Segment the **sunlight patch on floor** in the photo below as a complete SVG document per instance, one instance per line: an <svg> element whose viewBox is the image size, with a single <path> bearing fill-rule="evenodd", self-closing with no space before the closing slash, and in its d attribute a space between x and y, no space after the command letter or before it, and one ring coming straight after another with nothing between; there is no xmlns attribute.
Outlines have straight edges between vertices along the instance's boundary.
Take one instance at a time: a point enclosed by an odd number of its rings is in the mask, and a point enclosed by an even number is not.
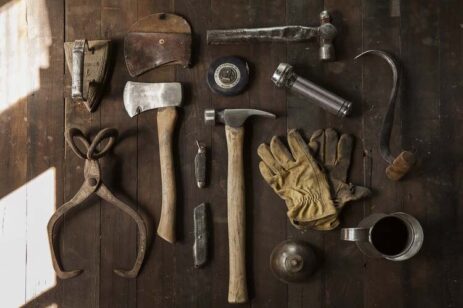
<svg viewBox="0 0 463 308"><path fill-rule="evenodd" d="M56 279L51 261L46 227L49 219L55 210L55 189L56 173L55 168L51 168L46 171L0 200L0 295L2 307L18 307L43 293L56 285Z"/></svg>
<svg viewBox="0 0 463 308"><path fill-rule="evenodd" d="M52 43L52 38L48 16L48 12L45 0L13 0L0 7L0 35L2 42L2 48L0 48L0 112L6 109L12 105L40 88L40 70L49 68L49 47Z"/></svg>

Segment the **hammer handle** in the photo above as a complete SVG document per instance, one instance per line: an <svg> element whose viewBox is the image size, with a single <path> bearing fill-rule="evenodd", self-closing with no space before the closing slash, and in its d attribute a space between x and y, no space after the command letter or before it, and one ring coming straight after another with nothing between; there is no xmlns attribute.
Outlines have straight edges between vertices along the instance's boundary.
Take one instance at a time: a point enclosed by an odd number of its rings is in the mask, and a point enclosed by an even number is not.
<svg viewBox="0 0 463 308"><path fill-rule="evenodd" d="M173 136L177 114L175 107L165 107L158 110L157 116L158 134L160 157L160 162L162 189L162 203L161 214L157 232L160 237L171 243L175 243L175 224L176 202L176 195L175 176L173 156Z"/></svg>
<svg viewBox="0 0 463 308"><path fill-rule="evenodd" d="M229 246L229 282L228 303L245 303L248 299L246 278L245 259L245 192L244 179L243 156L243 146L244 128L242 127L236 128L225 126L228 154L228 168L227 191L228 224Z"/></svg>
<svg viewBox="0 0 463 308"><path fill-rule="evenodd" d="M267 42L299 42L308 40L319 35L319 31L318 27L290 26L283 26L279 27L251 28L246 28L226 30L207 30L207 43L210 45L233 44L244 43Z"/></svg>

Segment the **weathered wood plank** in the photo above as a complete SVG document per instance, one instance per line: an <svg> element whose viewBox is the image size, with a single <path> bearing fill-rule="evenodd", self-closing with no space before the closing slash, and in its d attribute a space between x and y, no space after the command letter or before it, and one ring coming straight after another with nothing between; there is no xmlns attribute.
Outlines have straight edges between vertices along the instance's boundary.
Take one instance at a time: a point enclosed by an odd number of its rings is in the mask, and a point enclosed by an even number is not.
<svg viewBox="0 0 463 308"><path fill-rule="evenodd" d="M309 138L313 131L325 126L326 116L325 112L305 99L288 92L286 101L287 109L287 129L299 129L301 133L305 133ZM323 65L318 59L318 43L312 42L293 44L288 44L287 49L287 62L295 68L296 73L305 78L311 79L315 76L321 75ZM301 285L288 285L288 307L322 307L323 303L324 283L324 272L321 268L315 274L308 283ZM323 1L308 1L286 0L286 24L291 25L304 25L313 26L319 24L319 14L323 9ZM288 220L287 225L287 238L303 239L316 248L320 255L319 257L323 259L323 235L319 232L308 231L303 233L294 228ZM283 200L278 202L281 207L285 207ZM286 214L286 211L281 210L281 215Z"/></svg>
<svg viewBox="0 0 463 308"><path fill-rule="evenodd" d="M64 124L64 101L63 97L64 69L64 54L63 50L64 32L64 3L58 3L51 4L43 0L35 1L28 0L27 5L28 36L29 42L28 57L30 61L42 60L43 69L32 73L30 78L39 77L41 87L28 97L27 114L28 143L27 154L27 235L26 293L26 306L37 307L50 305L57 300L59 287L51 262L46 226L56 207L63 203L63 174L64 140L63 136Z"/></svg>
<svg viewBox="0 0 463 308"><path fill-rule="evenodd" d="M362 103L364 134L364 141L365 161L370 163L365 171L365 177L369 185L373 188L375 193L373 197L365 202L365 216L374 213L390 213L401 210L402 205L403 193L401 186L389 180L385 174L386 163L382 158L379 152L379 138L382 122L388 107L388 101L392 85L392 73L388 64L383 60L375 56L366 56L358 60L356 65L363 67L362 72L363 83L362 88ZM378 49L388 51L400 59L400 11L394 8L391 3L378 3L364 4L363 11L363 50ZM396 296L403 288L402 280L403 264L368 258L365 257L365 265L364 302L366 307L375 306L385 307L391 305L399 307L404 305L402 297ZM394 132L392 136L392 147L397 152L401 142L399 114L397 111L397 117L394 126ZM409 103L403 100L403 104Z"/></svg>
<svg viewBox="0 0 463 308"><path fill-rule="evenodd" d="M9 246L8 257L15 248L28 258L27 264L13 274L23 286L15 290L27 308L55 304L66 307L227 307L228 279L228 248L226 190L227 151L223 126L208 128L203 123L204 108L258 108L274 112L281 116L278 120L252 119L246 126L247 240L248 280L251 302L242 306L265 307L384 307L461 306L461 249L455 243L461 242L461 187L459 161L463 151L459 137L461 114L459 102L463 87L460 81L463 67L461 20L462 1L387 2L298 0L276 1L103 0L99 1L80 0L62 2L46 1L50 30L49 67L40 71L40 87L12 102L0 115L0 166L4 175L0 180L1 246L7 236L16 236L15 246ZM129 281L112 274L112 268L132 266L136 250L136 226L123 214L95 198L65 219L60 237L61 255L65 268L85 268L83 275L68 281L58 281L55 287L38 296L38 288L44 279L34 269L40 252L34 228L41 224L47 198L41 197L47 190L37 190L34 183L50 168L55 167L54 197L58 206L75 194L83 179L83 163L63 143L64 127L76 126L93 135L101 127L116 127L121 134L114 153L103 160L104 179L114 192L135 207L146 210L152 222L154 235L160 217L161 187L155 110L129 120L122 105L122 88L129 78L123 59L123 38L129 26L138 19L156 12L177 12L191 22L194 34L194 66L190 69L170 67L160 68L134 79L147 82L181 81L185 86L185 105L179 118L176 141L178 197L178 242L172 246L155 235L144 266L138 280ZM339 242L339 229L331 232L298 232L287 222L284 204L259 176L256 146L276 134L284 136L286 128L300 128L308 137L316 129L330 126L357 137L350 181L356 184L365 183L373 188L374 196L363 203L350 204L341 215L343 226L355 226L363 216L375 212L405 211L417 217L425 227L425 244L421 253L409 262L395 263L363 257L353 244ZM97 112L91 115L82 107L62 98L70 93L69 71L64 67L62 44L64 37L69 41L79 38L114 40L114 73L105 97ZM338 61L332 63L318 62L318 43L206 46L206 29L293 24L316 25L322 8L334 9L334 22L340 32L335 43ZM380 60L369 56L355 63L352 57L369 48L385 49L399 56L405 70L404 92L393 133L393 152L402 147L416 151L420 159L416 169L400 183L392 183L384 176L385 162L379 157L378 136L390 87L390 69ZM268 267L270 250L284 238L301 238L312 244L324 259L320 269L306 284L285 286L273 278ZM335 118L303 99L276 88L269 79L279 61L293 64L297 73L353 101L355 114L349 119ZM211 94L205 82L206 69L214 59L224 55L240 55L251 63L252 76L249 90L238 97L226 98ZM212 216L211 262L201 269L194 269L192 262L192 210L202 201L209 202ZM196 151L195 138L209 145L211 161L210 187L200 190L195 186L193 161ZM0 14L17 2L1 1ZM10 68L14 80L21 70ZM27 52L29 60L36 55L31 47ZM31 31L30 40L42 32ZM0 290L0 302L5 306L4 296Z"/></svg>
<svg viewBox="0 0 463 308"><path fill-rule="evenodd" d="M204 189L198 189L195 182L194 167L194 158L197 152L196 140L206 145L210 154L210 128L205 125L203 118L204 109L209 107L209 98L210 92L205 82L205 78L207 70L207 63L203 58L203 52L206 47L205 35L208 25L207 14L205 14L209 9L208 1L196 2L183 0L175 2L175 13L185 17L192 27L193 35L193 44L192 67L187 69L176 67L176 80L183 83L185 98L179 119L177 144L178 188L183 193L178 193L178 208L177 217L179 240L175 248L175 269L174 276L176 292L175 307L212 307L212 274L211 261L203 267L198 269L194 268L193 262L192 247L194 242L193 223L193 211L196 206L203 202L209 203L209 215L214 215L217 205L210 200L210 186ZM208 244L212 244L213 234Z"/></svg>
<svg viewBox="0 0 463 308"><path fill-rule="evenodd" d="M161 211L161 185L158 138L156 117L157 111L143 113L137 116L138 128L137 154L138 158L138 192L137 197L139 206L147 210L152 223L152 240L147 259L143 269L137 281L137 304L141 307L169 307L173 306L176 291L173 276L175 261L175 244L171 244L158 237L156 233ZM173 1L169 0L157 1L137 0L138 13L138 20L151 14L173 11ZM140 76L134 80L144 82L164 82L175 81L175 68L167 66L155 69Z"/></svg>
<svg viewBox="0 0 463 308"><path fill-rule="evenodd" d="M325 7L328 9L332 8L332 18L339 31L336 40L337 61L328 63L324 66L323 77L319 82L335 93L351 101L354 105L351 117L345 118L340 118L330 114L327 118L327 125L334 128L340 133L352 134L355 138L355 146L348 180L355 184L364 185L362 165L363 154L361 114L360 109L361 101L360 90L362 82L361 75L361 67L354 63L353 57L361 51L362 45L362 24L361 20L362 12L362 2L357 0L343 1L325 1ZM325 277L325 305L331 307L363 307L363 264L360 252L350 243L342 243L339 239L339 228L324 235L325 261L324 265ZM351 202L346 205L340 216L341 226L356 226L363 216L363 210L360 202Z"/></svg>
<svg viewBox="0 0 463 308"><path fill-rule="evenodd" d="M213 290L212 307L223 307L238 306L234 304L228 304L229 262L227 204L227 147L223 125L219 124L211 128L211 158L212 162L211 171L211 205L214 210L213 221L214 238L213 249L213 261L211 265L213 269ZM246 27L252 25L251 11L249 1L225 1L211 0L209 14L209 29L223 29L241 27ZM226 45L222 46L208 46L205 52L204 60L208 67L216 58L231 55L239 56L249 61L251 57L251 47L247 45ZM218 109L229 108L249 108L249 90L237 96L231 97L225 97L214 94L210 94L210 108ZM247 275L248 291L253 288L252 281L249 280L251 268L247 267ZM246 127L245 138L250 138L252 125ZM249 244L250 234L248 229L246 233L246 249ZM249 143L245 142L244 151L250 152ZM246 255L249 261L250 253L249 248ZM250 307L250 303L240 305L244 307ZM245 207L248 214L249 202ZM247 194L253 193L247 189Z"/></svg>
<svg viewBox="0 0 463 308"><path fill-rule="evenodd" d="M61 259L65 269L83 268L85 272L78 277L73 279L60 281L60 287L61 305L68 307L96 307L100 305L100 298L99 294L100 284L100 201L94 198L90 200L64 219L60 237ZM65 41L71 41L84 38L90 40L100 38L100 31L101 5L100 1L83 0L78 2L65 2ZM76 126L86 134L100 129L100 109L90 115L83 104L75 104L70 99L70 73L66 67L65 100L65 130ZM80 187L83 181L83 161L74 154L66 144L65 148L64 185L64 200L66 201L73 197Z"/></svg>
<svg viewBox="0 0 463 308"><path fill-rule="evenodd" d="M463 33L462 29L463 21L460 13L463 9L463 3L459 1L440 1L439 6L439 42L433 41L434 44L439 43L440 49L439 55L440 67L440 130L442 138L439 147L443 150L441 154L441 162L447 162L441 170L442 179L437 187L441 193L439 199L432 205L442 211L442 204L449 205L442 214L440 224L442 252L441 286L445 286L441 306L454 307L463 306L463 286L461 279L463 268L460 245L454 245L463 241L462 223L463 219L461 208L463 197L463 190L461 178L462 170L460 159L463 155L463 151L460 133L462 129L462 120L461 98L463 94L463 85L461 81L461 74L463 70ZM405 141L409 142L413 140L410 135ZM431 228L431 232L437 229Z"/></svg>
<svg viewBox="0 0 463 308"><path fill-rule="evenodd" d="M35 20L31 20L31 24L28 23L28 1L17 1L12 3L2 2L0 9L0 30L3 34L4 41L0 55L0 69L2 73L0 80L0 120L1 146L0 153L2 157L0 164L2 171L2 176L0 180L0 215L1 219L0 236L0 245L2 252L0 259L0 297L4 306L18 307L28 301L33 295L35 285L25 278L30 271L27 261L28 245L31 241L31 237L28 233L28 227L32 224L28 216L28 206L33 202L28 202L28 164L29 158L28 151L28 100L40 87L40 68L45 66L47 59L48 46L34 43L29 39L29 35L34 36L34 30L32 26ZM28 51L30 47L37 47L44 58L38 59L31 59Z"/></svg>
<svg viewBox="0 0 463 308"><path fill-rule="evenodd" d="M136 19L136 1L104 0L101 3L101 31L102 39L111 39L113 69L109 86L105 97L101 103L100 110L101 127L116 128L119 132L117 143L112 153L102 160L103 179L111 191L119 198L131 206L136 208L137 186L137 153L137 140L136 136L137 124L137 119L130 119L124 107L122 98L123 88L128 77L123 54L123 36ZM127 215L109 203L101 201L101 253L100 286L100 306L105 307L136 307L136 279L128 279L117 276L112 270L117 269L128 269L133 266L137 252L137 228L135 222Z"/></svg>
<svg viewBox="0 0 463 308"><path fill-rule="evenodd" d="M260 160L257 154L257 147L264 142L269 143L272 135L284 136L286 133L286 98L285 91L277 88L269 79L280 62L284 62L286 58L286 45L277 43L252 44L250 57L252 78L249 93L250 107L271 112L277 115L277 119L271 119L255 117L248 120L246 136L245 160L247 200L248 265L249 287L253 298L252 307L287 307L287 287L273 276L269 267L269 260L272 249L281 241L286 238L286 225L287 219L280 201L271 188L265 182L261 176L258 166ZM250 4L250 12L253 21L251 26L256 27L285 25L286 19L285 1L274 1L270 3L266 1L252 0Z"/></svg>
<svg viewBox="0 0 463 308"><path fill-rule="evenodd" d="M402 294L405 307L436 306L444 306L445 292L443 276L446 266L443 260L443 250L446 246L444 230L448 230L449 220L453 215L453 207L458 205L451 203L445 183L451 181L446 168L451 168L453 155L447 144L442 137L450 133L443 131L448 120L442 118L443 113L454 112L440 96L441 85L447 84L449 76L445 76L445 70L450 68L449 63L440 64L438 59L443 60L439 46L440 34L438 27L441 20L438 1L423 1L419 5L412 3L401 3L401 29L402 57L407 69L407 91L402 106L402 132L407 134L404 139L404 146L415 149L420 161L414 172L401 184L406 194L403 204L403 210L413 215L422 223L425 234L424 245L420 254L409 263L402 276L402 280L406 282L403 290L408 290ZM441 205L449 204L448 208ZM419 295L427 294L426 298Z"/></svg>

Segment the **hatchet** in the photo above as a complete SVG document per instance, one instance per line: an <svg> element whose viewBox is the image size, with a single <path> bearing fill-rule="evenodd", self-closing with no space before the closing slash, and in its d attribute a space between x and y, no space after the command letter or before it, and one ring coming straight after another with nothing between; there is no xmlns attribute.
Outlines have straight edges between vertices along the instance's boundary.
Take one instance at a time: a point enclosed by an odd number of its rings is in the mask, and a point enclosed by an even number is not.
<svg viewBox="0 0 463 308"><path fill-rule="evenodd" d="M132 82L130 81L126 83L123 94L124 106L130 117L133 117L142 112L151 110L158 109L157 116L158 137L159 145L161 174L162 190L162 202L161 215L157 231L157 234L162 238L171 243L175 242L175 230L176 194L175 177L172 147L172 142L174 129L177 116L176 106L180 106L182 102L182 89L181 84L177 82L165 83L150 83Z"/></svg>

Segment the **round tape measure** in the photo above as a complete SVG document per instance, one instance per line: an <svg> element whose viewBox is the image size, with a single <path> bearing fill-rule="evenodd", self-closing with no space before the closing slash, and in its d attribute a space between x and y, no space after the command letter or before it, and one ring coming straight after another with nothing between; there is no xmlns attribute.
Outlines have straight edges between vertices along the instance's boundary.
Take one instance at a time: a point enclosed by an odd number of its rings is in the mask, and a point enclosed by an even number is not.
<svg viewBox="0 0 463 308"><path fill-rule="evenodd" d="M217 94L227 96L232 96L240 94L245 88L249 81L249 67L247 63L240 58L233 56L226 56L215 60L209 67L207 75L207 83L212 91Z"/></svg>

